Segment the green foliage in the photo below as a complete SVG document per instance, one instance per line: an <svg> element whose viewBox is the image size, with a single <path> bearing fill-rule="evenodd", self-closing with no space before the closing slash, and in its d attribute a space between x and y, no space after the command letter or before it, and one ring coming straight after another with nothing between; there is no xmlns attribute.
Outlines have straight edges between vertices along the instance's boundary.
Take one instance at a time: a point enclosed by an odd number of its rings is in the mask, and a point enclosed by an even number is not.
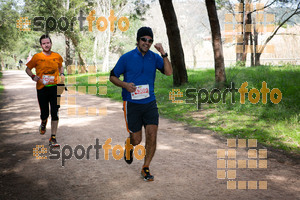
<svg viewBox="0 0 300 200"><path fill-rule="evenodd" d="M107 31L109 31L109 26L105 33L100 33L96 28L96 19L93 23L93 30L91 33L88 29L87 22L84 23L83 30L80 30L79 21L75 20L73 27L74 31L70 31L70 25L68 31L62 31L57 28L53 31L51 31L51 34L56 33L66 36L71 39L75 53L80 53L82 58L86 61L86 65L92 63L96 60L102 60L106 53L107 52L98 49L108 45L105 43L110 42L109 49L111 53L123 54L134 46L136 30L138 25L140 25L144 14L149 7L149 3L144 2L125 0L127 1L115 0L109 1L99 0L95 1L77 0L69 0L69 9L67 9L65 1L57 1L59 2L48 0L41 1L35 0L25 0L24 14L32 19L36 16L42 16L46 19L53 17L57 20L63 16L70 20L78 17L81 11L83 12L83 16L87 17L92 10L96 10L95 18L99 17L101 13L98 12L102 10L106 18L109 14L109 10L114 10L115 16L119 17L121 16L125 16L129 19L130 23L129 29L125 32L121 32L116 24L110 38L108 36ZM93 49L97 46L98 51ZM34 26L33 23L31 29ZM97 42L95 47L95 41Z"/></svg>
<svg viewBox="0 0 300 200"><path fill-rule="evenodd" d="M7 52L11 50L13 50L17 40L20 35L20 33L16 27L16 21L20 16L18 10L19 9L15 1L11 0L3 2L0 3L0 51L3 52Z"/></svg>
<svg viewBox="0 0 300 200"><path fill-rule="evenodd" d="M60 42L53 45L60 47L59 53L64 55L65 49L65 42L60 38L69 37L71 45L71 57L75 60L79 60L75 57L80 54L81 58L88 64L93 63L96 59L100 64L106 52L99 49L107 45L106 43L110 42L109 47L110 53L116 53L120 55L131 49L135 43L135 37L137 28L141 25L141 21L146 11L149 7L149 2L141 1L132 1L128 0L124 1L118 0L107 1L101 0L94 1L78 0L70 0L67 7L67 1L35 0L24 0L21 5L19 1L15 0L9 0L7 1L1 1L0 6L0 63L7 64L11 67L15 67L18 60L22 59L24 62L31 50L32 54L41 50L37 39L43 34L48 33L54 39L57 35L60 40L54 40ZM46 20L50 17L54 17L57 22L60 17L66 17L69 22L74 18L78 17L81 11L83 11L83 16L87 17L90 12L98 9L102 9L106 18L109 13L109 9L114 11L116 17L125 16L129 19L130 23L129 29L125 32L121 32L115 23L115 29L111 34L110 40L108 40L107 32L102 34L96 29L96 21L93 22L93 29L97 31L89 32L86 21L83 26L83 32L80 28L78 19L74 21L73 32L69 23L69 28L64 32L57 27L52 31L46 29ZM27 17L31 22L31 32L25 32L19 31L16 27L16 20L20 17ZM35 27L33 19L39 16L44 17L45 21L41 21L44 26L44 31L34 31L33 28ZM96 37L97 37L97 50L94 50ZM95 17L99 17L100 13L96 13Z"/></svg>
<svg viewBox="0 0 300 200"><path fill-rule="evenodd" d="M0 72L0 97L4 89L4 87L1 80L2 78L2 72Z"/></svg>
<svg viewBox="0 0 300 200"><path fill-rule="evenodd" d="M68 81L68 77L76 77L76 84L73 86L76 86L76 90L78 91L78 86L98 86L96 87L103 86L107 86L107 94L105 95L98 95L96 96L111 98L118 101L122 101L121 94L122 89L118 87L115 87L109 80L106 84L102 83L92 84L88 84L88 77L93 76L99 77L100 76L109 76L109 74L108 73L104 73L90 74L86 73L88 74L79 74L69 75L66 77L66 81ZM88 93L88 87L86 87L86 93ZM99 93L99 89L98 88L97 93Z"/></svg>
<svg viewBox="0 0 300 200"><path fill-rule="evenodd" d="M240 94L236 92L235 97L236 103L232 104L229 94L226 99L226 104L221 103L215 104L207 104L203 105L201 110L194 110L194 112L186 111L184 106L180 111L186 122L192 125L205 127L216 131L229 137L250 138L255 138L264 145L271 146L289 151L294 151L299 153L299 123L300 95L296 92L300 82L299 78L300 72L299 66L285 65L287 66L263 66L248 68L235 67L226 69L227 78L229 83L234 81L236 88L240 87L242 83L248 81L248 92L253 88L260 90L262 87L262 82L265 81L269 89L277 88L281 90L283 97L279 104L273 104L270 100L269 94L267 104L263 104L260 96L260 102L253 104L248 101L246 94L246 104L239 104ZM211 79L205 84L202 80L209 71L198 71L198 82L190 82L189 87L198 87L199 83L210 91L214 77L210 75ZM206 116L199 120L190 117L198 114Z"/></svg>
<svg viewBox="0 0 300 200"><path fill-rule="evenodd" d="M16 66L16 62L20 59L23 59L23 63L26 53L27 55L31 46L31 33L25 32L20 31L16 26L17 20L23 17L22 12L22 7L18 6L18 1L10 0L8 1L1 1L0 6L0 52L1 52L0 56L0 60L1 64L7 65L11 68Z"/></svg>
<svg viewBox="0 0 300 200"><path fill-rule="evenodd" d="M227 0L215 0L216 4L217 11L218 10L219 10L227 6L226 5L226 4L231 3Z"/></svg>
<svg viewBox="0 0 300 200"><path fill-rule="evenodd" d="M117 53L120 55L122 55L127 52L133 49L133 46L135 46L136 40L136 32L141 25L142 25L141 21L136 19L135 20L131 19L133 20L128 19L130 20L130 24L129 28L126 32L122 32L119 36L115 35L112 39L110 49L113 53Z"/></svg>
<svg viewBox="0 0 300 200"><path fill-rule="evenodd" d="M237 61L234 66L237 67L245 67L245 63L246 65L245 61Z"/></svg>
<svg viewBox="0 0 300 200"><path fill-rule="evenodd" d="M110 48L111 52L116 53L120 55L122 55L130 50L132 50L132 48L136 42L136 32L141 25L142 25L142 21L145 20L144 16L146 12L149 8L149 4L144 1L132 1L132 2L131 5L134 9L130 9L122 15L127 17L130 23L129 29L127 31L120 33L114 32L114 34L112 38ZM118 1L113 4L115 10L118 10L127 3L131 1L119 1L123 3L122 4L118 3Z"/></svg>

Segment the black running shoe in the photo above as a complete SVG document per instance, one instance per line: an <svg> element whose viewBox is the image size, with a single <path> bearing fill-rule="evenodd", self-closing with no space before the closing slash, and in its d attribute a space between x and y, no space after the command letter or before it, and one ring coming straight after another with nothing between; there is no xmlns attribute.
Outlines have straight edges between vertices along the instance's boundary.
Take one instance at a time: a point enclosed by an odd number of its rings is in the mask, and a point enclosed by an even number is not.
<svg viewBox="0 0 300 200"><path fill-rule="evenodd" d="M124 159L127 164L131 164L133 161L133 149L130 149L130 158L128 159L126 159L126 146L127 142L130 143L130 138L127 138L125 142L124 158ZM132 146L130 147L134 147L130 144L128 144Z"/></svg>
<svg viewBox="0 0 300 200"><path fill-rule="evenodd" d="M60 145L57 143L56 138L55 136L51 136L51 138L49 140L49 146L55 147L59 147Z"/></svg>
<svg viewBox="0 0 300 200"><path fill-rule="evenodd" d="M141 172L141 175L145 182L146 181L154 181L154 175L153 177L150 173L149 167L144 167Z"/></svg>
<svg viewBox="0 0 300 200"><path fill-rule="evenodd" d="M127 164L131 164L133 161L133 151L131 148L130 153L130 158L128 161L126 158L126 149L125 147L124 155L124 159Z"/></svg>
<svg viewBox="0 0 300 200"><path fill-rule="evenodd" d="M47 120L44 122L42 122L39 128L39 131L41 135L43 135L47 132L46 131Z"/></svg>

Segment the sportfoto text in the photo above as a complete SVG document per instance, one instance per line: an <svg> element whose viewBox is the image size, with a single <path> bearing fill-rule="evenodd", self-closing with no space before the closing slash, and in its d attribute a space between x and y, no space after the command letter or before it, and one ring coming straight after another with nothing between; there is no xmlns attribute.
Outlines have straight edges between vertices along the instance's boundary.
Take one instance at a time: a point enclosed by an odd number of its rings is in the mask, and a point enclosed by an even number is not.
<svg viewBox="0 0 300 200"><path fill-rule="evenodd" d="M107 18L103 16L97 18L95 17L96 11L94 10L90 11L89 15L87 17L83 15L83 11L80 10L80 14L79 17L74 17L70 20L66 17L64 16L60 17L57 21L53 16L46 18L42 16L38 16L34 17L33 22L33 30L36 31L45 31L45 26L47 32L56 30L57 27L60 31L67 31L70 27L70 31L74 31L74 24L77 20L78 19L79 23L80 31L83 31L83 25L84 21L88 20L88 28L89 32L93 32L93 21L96 21L96 26L98 30L102 32L106 30L108 25L108 20L110 23L110 31L113 32L114 30L114 22L117 21L119 30L123 32L127 31L129 27L129 21L127 17L121 17L118 19L114 14L114 10L110 10L110 15L107 20Z"/></svg>
<svg viewBox="0 0 300 200"><path fill-rule="evenodd" d="M207 89L203 88L198 91L197 90L196 88L187 88L186 91L186 100L185 100L187 104L197 104L198 109L200 109L202 104L209 102L216 103L220 102L222 97L222 103L226 104L226 95L227 93L231 93L231 103L234 104L235 102L235 93L238 92L240 93L240 103L245 105L246 93L248 93L248 99L252 104L257 104L260 100L260 91L262 95L262 103L265 104L267 103L268 95L269 92L270 94L270 99L272 103L277 104L282 100L282 95L281 91L277 88L273 88L271 91L267 86L267 84L264 80L262 83L262 88L259 90L255 88L253 88L248 92L248 82L244 82L239 89L235 88L235 85L232 81L231 86L231 88L227 88L221 93L220 89L215 88L213 89L209 92ZM275 93L277 96L277 98L275 98ZM252 96L255 95L255 97Z"/></svg>
<svg viewBox="0 0 300 200"><path fill-rule="evenodd" d="M86 155L86 159L89 160L90 158L90 151L95 150L96 154L95 159L98 160L99 158L99 153L100 149L104 149L104 158L105 160L109 160L109 152L112 148L112 155L115 160L119 160L123 158L124 154L124 150L122 146L120 145L115 145L113 148L111 144L110 144L112 141L111 137L105 141L104 145L100 145L99 143L99 139L96 139L96 141L95 145L90 145L86 148L82 145L76 145L74 149L69 145L64 145L62 148L50 147L50 152L49 159L54 160L52 159L57 159L57 160L61 158L62 164L62 166L65 166L65 161L70 159L74 156L77 160L82 160ZM126 146L125 144L126 153L128 152L126 159L129 159L129 153L131 149L134 149L134 155L137 160L142 160L144 157L146 153L145 147L142 145L138 145L134 147L130 143L130 139L127 139ZM139 149L141 153L140 155L139 153Z"/></svg>

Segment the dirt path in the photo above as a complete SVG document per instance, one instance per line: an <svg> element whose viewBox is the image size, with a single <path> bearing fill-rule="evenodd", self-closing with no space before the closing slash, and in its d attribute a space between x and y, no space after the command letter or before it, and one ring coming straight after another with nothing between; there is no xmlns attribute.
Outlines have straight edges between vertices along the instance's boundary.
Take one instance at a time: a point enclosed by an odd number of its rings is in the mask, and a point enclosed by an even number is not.
<svg viewBox="0 0 300 200"><path fill-rule="evenodd" d="M127 165L123 160L115 160L112 156L112 150L109 151L109 160L104 160L104 150L100 148L99 159L95 159L95 149L90 150L90 160L85 157L81 160L77 160L74 156L65 162L66 166L62 167L62 159L52 159L38 160L34 157L32 152L36 145L47 145L50 132L50 123L47 124L48 131L44 137L38 134L39 118L39 110L36 96L35 85L23 71L4 71L3 82L5 89L1 97L0 118L0 171L0 199L154 199L282 199L300 199L300 173L299 160L290 160L281 154L268 151L268 169L236 169L236 181L267 181L267 190L259 189L243 189L228 190L226 184L227 179L217 179L217 149L227 149L226 140L209 131L198 128L191 128L161 118L158 136L158 145L156 154L152 162L151 171L155 178L155 182L144 182L140 177L140 172L143 162L135 159L131 165ZM123 146L125 138L127 137L121 104L105 99L87 95L76 96L76 105L82 107L107 107L107 116L68 116L66 105L62 106L60 113L59 133L57 137L62 147L67 144L74 150L75 146L81 144L87 150L88 145L95 145L97 138L102 146L108 138L112 138L111 146L119 144ZM237 148L237 160L247 160L247 148Z"/></svg>

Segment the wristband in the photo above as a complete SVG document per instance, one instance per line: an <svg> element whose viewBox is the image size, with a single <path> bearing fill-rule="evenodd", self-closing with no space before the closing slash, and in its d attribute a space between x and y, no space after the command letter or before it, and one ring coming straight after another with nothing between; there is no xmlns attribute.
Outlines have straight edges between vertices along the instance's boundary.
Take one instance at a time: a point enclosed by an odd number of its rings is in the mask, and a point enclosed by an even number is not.
<svg viewBox="0 0 300 200"><path fill-rule="evenodd" d="M61 73L59 74L65 76L65 74L63 73Z"/></svg>
<svg viewBox="0 0 300 200"><path fill-rule="evenodd" d="M168 56L168 54L166 53L163 55L161 55L163 59L164 58Z"/></svg>
<svg viewBox="0 0 300 200"><path fill-rule="evenodd" d="M32 80L34 79L36 75L32 74L34 75L31 76Z"/></svg>

